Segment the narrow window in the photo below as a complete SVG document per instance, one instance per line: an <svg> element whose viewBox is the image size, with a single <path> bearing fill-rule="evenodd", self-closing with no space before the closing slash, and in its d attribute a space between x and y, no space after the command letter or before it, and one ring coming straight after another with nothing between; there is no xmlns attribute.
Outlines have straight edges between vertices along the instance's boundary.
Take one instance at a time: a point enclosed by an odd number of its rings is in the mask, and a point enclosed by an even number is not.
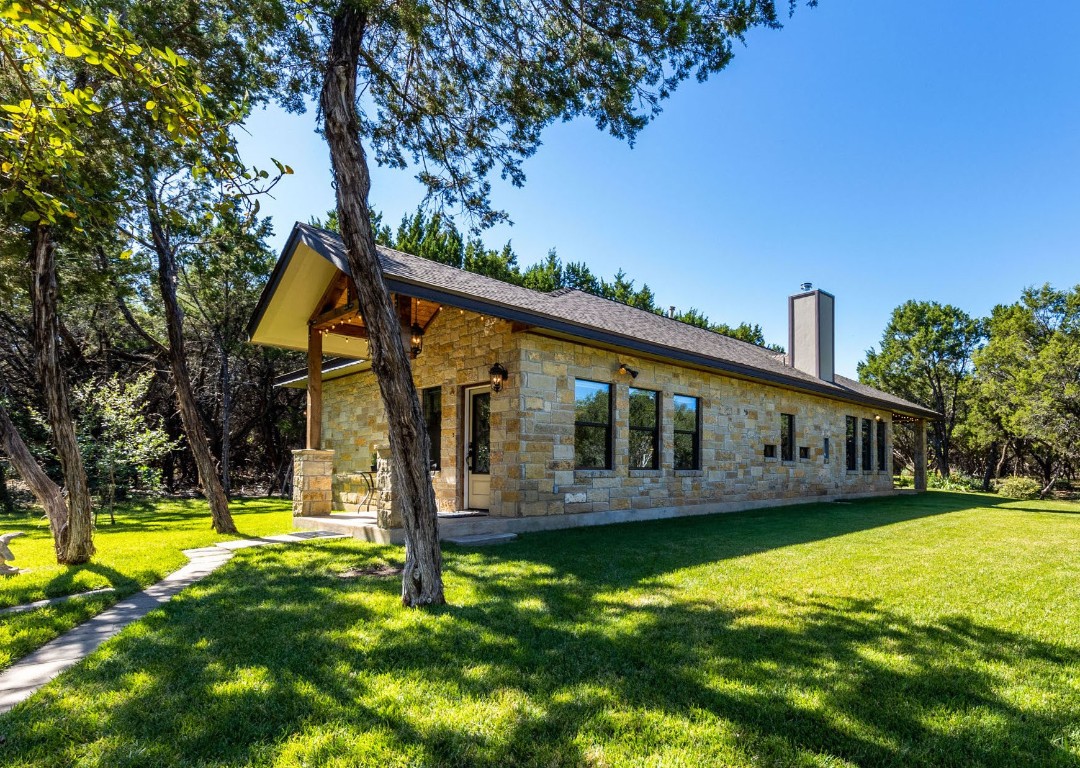
<svg viewBox="0 0 1080 768"><path fill-rule="evenodd" d="M629 391L629 407L630 411L629 424L629 468L634 469L657 469L659 465L659 392L631 387Z"/></svg>
<svg viewBox="0 0 1080 768"><path fill-rule="evenodd" d="M794 461L795 426L794 423L795 419L794 415L781 413L781 461Z"/></svg>
<svg viewBox="0 0 1080 768"><path fill-rule="evenodd" d="M442 421L441 406L441 387L433 387L422 390L421 394L423 417L430 444L429 461L429 469L434 470L441 469L441 425Z"/></svg>
<svg viewBox="0 0 1080 768"><path fill-rule="evenodd" d="M764 447L764 458L776 458L776 444L766 444Z"/></svg>
<svg viewBox="0 0 1080 768"><path fill-rule="evenodd" d="M830 438L826 437L823 440L823 455L824 463L829 465L830 461Z"/></svg>
<svg viewBox="0 0 1080 768"><path fill-rule="evenodd" d="M887 432L887 423L880 420L877 424L877 469L882 472L886 471L886 454Z"/></svg>
<svg viewBox="0 0 1080 768"><path fill-rule="evenodd" d="M857 468L857 417L847 416L846 421L846 469L854 472Z"/></svg>
<svg viewBox="0 0 1080 768"><path fill-rule="evenodd" d="M799 456L800 460L808 460L810 457L809 451L809 447L805 446L799 446Z"/></svg>
<svg viewBox="0 0 1080 768"><path fill-rule="evenodd" d="M862 439L861 443L862 453L862 469L867 472L873 469L871 456L872 436L872 422L868 419L862 419Z"/></svg>
<svg viewBox="0 0 1080 768"><path fill-rule="evenodd" d="M578 379L575 382L575 466L580 469L610 469L612 452L611 384Z"/></svg>
<svg viewBox="0 0 1080 768"><path fill-rule="evenodd" d="M700 468L700 435L699 398L688 396L674 395L674 468L695 470Z"/></svg>

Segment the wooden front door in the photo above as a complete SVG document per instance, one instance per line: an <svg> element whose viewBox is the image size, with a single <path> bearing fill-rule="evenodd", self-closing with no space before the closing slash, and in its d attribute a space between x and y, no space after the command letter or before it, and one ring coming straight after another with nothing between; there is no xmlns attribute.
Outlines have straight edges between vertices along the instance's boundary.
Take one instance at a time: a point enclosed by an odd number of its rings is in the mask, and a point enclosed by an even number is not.
<svg viewBox="0 0 1080 768"><path fill-rule="evenodd" d="M489 508L490 496L490 387L484 386L467 390L466 395L466 479L465 500L467 508L485 510Z"/></svg>

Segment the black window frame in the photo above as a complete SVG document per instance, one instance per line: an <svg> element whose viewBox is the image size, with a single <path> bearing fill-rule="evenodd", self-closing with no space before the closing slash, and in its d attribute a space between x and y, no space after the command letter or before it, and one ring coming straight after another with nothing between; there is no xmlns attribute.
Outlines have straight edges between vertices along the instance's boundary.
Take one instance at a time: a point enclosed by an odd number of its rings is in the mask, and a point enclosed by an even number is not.
<svg viewBox="0 0 1080 768"><path fill-rule="evenodd" d="M678 403L679 399L693 401L694 406L694 430L679 429L678 424L678 419L673 416L673 441L675 445L673 459L673 467L677 470L701 470L700 444L701 440L701 398L694 396L675 394L673 398L673 413L678 414ZM690 435L692 453L690 466L679 466L678 437L681 435Z"/></svg>
<svg viewBox="0 0 1080 768"><path fill-rule="evenodd" d="M887 469L886 453L887 441L887 423L884 421L877 421L876 426L877 433L876 437L877 459L877 470L884 473Z"/></svg>
<svg viewBox="0 0 1080 768"><path fill-rule="evenodd" d="M766 459L776 459L777 455L776 450L777 446L774 444L765 444L763 450L763 457Z"/></svg>
<svg viewBox="0 0 1080 768"><path fill-rule="evenodd" d="M576 470L611 470L613 466L614 388L612 383L580 378L574 378L575 407L575 440L574 465ZM582 421L577 418L577 385L579 381L607 388L608 397L607 422ZM605 440L605 466L584 466L579 464L579 443L578 436L579 428L590 429L603 429Z"/></svg>
<svg viewBox="0 0 1080 768"><path fill-rule="evenodd" d="M441 409L442 391L441 385L422 389L420 394L424 423L430 445L429 460L429 469L435 471L441 470L442 407Z"/></svg>
<svg viewBox="0 0 1080 768"><path fill-rule="evenodd" d="M823 437L823 464L830 464L830 437Z"/></svg>
<svg viewBox="0 0 1080 768"><path fill-rule="evenodd" d="M861 440L862 470L865 472L873 471L872 456L872 433L873 429L871 420L864 418L862 422Z"/></svg>
<svg viewBox="0 0 1080 768"><path fill-rule="evenodd" d="M795 414L781 413L780 442L780 461L793 462L795 458Z"/></svg>
<svg viewBox="0 0 1080 768"><path fill-rule="evenodd" d="M845 458L847 471L857 471L858 467L858 421L857 417L851 416L846 416L845 446L846 452Z"/></svg>
<svg viewBox="0 0 1080 768"><path fill-rule="evenodd" d="M639 387L628 387L628 408L627 421L631 442L635 432L640 433L651 433L652 453L652 466L642 466L631 464L628 469L655 470L660 469L660 422L662 393L656 390L652 390ZM635 426L634 421L634 411L631 401L635 393L644 393L653 397L653 426ZM628 460L631 453L628 448Z"/></svg>

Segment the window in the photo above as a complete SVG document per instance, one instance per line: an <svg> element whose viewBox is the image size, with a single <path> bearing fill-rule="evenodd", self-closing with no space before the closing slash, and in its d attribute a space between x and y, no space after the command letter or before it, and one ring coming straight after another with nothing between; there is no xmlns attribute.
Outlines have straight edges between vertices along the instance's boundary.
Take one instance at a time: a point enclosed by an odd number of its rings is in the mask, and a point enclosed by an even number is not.
<svg viewBox="0 0 1080 768"><path fill-rule="evenodd" d="M772 444L766 444L764 447L764 457L776 459L776 445Z"/></svg>
<svg viewBox="0 0 1080 768"><path fill-rule="evenodd" d="M862 419L862 441L861 445L862 451L862 467L863 471L870 471L873 469L871 456L872 434L872 422L868 419Z"/></svg>
<svg viewBox="0 0 1080 768"><path fill-rule="evenodd" d="M822 463L829 464L830 462L830 438L826 437L823 440L823 456L824 462Z"/></svg>
<svg viewBox="0 0 1080 768"><path fill-rule="evenodd" d="M857 417L848 416L846 419L846 469L849 471L857 470Z"/></svg>
<svg viewBox="0 0 1080 768"><path fill-rule="evenodd" d="M799 456L800 460L808 460L810 457L809 451L809 447L805 446L801 446L799 449Z"/></svg>
<svg viewBox="0 0 1080 768"><path fill-rule="evenodd" d="M688 396L674 395L674 469L700 470L700 439L699 398Z"/></svg>
<svg viewBox="0 0 1080 768"><path fill-rule="evenodd" d="M877 467L878 471L886 472L886 461L887 423L880 420L877 424Z"/></svg>
<svg viewBox="0 0 1080 768"><path fill-rule="evenodd" d="M611 384L578 379L575 382L575 466L580 469L610 469L612 452Z"/></svg>
<svg viewBox="0 0 1080 768"><path fill-rule="evenodd" d="M794 461L794 456L795 429L794 424L795 419L794 415L781 413L781 461Z"/></svg>
<svg viewBox="0 0 1080 768"><path fill-rule="evenodd" d="M441 407L441 387L424 388L421 393L421 400L424 423L430 443L429 468L433 470L441 469L441 424L442 420Z"/></svg>
<svg viewBox="0 0 1080 768"><path fill-rule="evenodd" d="M631 387L629 391L629 406L630 410L629 425L629 468L634 469L659 469L659 392Z"/></svg>

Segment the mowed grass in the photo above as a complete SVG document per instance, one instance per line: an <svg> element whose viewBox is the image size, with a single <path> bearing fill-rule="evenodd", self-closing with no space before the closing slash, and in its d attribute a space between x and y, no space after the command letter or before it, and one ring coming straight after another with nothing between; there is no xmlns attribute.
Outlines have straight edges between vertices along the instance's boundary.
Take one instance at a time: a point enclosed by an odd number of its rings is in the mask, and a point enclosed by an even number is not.
<svg viewBox="0 0 1080 768"><path fill-rule="evenodd" d="M57 566L51 533L46 520L39 514L14 516L0 515L0 532L24 531L25 535L10 542L16 558L11 564L27 571L16 576L0 578L0 608L112 586L115 592L80 598L26 613L0 616L0 670L69 629L106 609L121 599L157 581L188 562L181 550L205 546L237 537L216 534L211 530L209 508L203 500L157 500L118 506L115 524L109 524L107 514L102 514L93 538L98 551L90 563L78 567ZM290 501L277 499L249 499L234 501L229 508L242 535L254 536L287 532L292 528Z"/></svg>
<svg viewBox="0 0 1080 768"><path fill-rule="evenodd" d="M5 765L534 766L1080 766L1080 504L1003 501L993 496L932 493L908 497L539 534L494 549L444 549L448 606L423 612L400 608L398 578L340 575L401 562L402 550L346 540L241 551L230 563L106 645L102 650L0 720L0 762Z"/></svg>

